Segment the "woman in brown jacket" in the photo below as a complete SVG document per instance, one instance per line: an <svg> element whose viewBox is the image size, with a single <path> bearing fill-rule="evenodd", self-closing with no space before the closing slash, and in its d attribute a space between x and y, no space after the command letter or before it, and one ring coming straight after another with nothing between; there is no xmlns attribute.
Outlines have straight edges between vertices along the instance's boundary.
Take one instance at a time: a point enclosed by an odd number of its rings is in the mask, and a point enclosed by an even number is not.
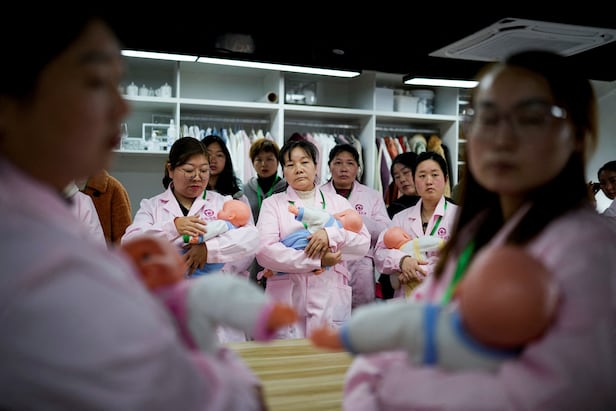
<svg viewBox="0 0 616 411"><path fill-rule="evenodd" d="M92 198L98 214L106 240L108 244L117 244L125 231L132 221L132 210L129 196L127 191L120 181L103 169L99 172L88 179L81 191L88 195Z"/></svg>

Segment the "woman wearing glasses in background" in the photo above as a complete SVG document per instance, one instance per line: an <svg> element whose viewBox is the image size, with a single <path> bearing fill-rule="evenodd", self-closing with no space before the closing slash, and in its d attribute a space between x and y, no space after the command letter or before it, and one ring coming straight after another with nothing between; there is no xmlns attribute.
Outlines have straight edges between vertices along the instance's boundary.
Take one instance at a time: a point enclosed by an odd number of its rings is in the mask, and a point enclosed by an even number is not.
<svg viewBox="0 0 616 411"><path fill-rule="evenodd" d="M175 244L183 254L188 267L187 277L197 276L206 263L220 263L222 271L234 273L239 272L233 264L240 260L254 258L258 247L258 233L251 215L249 223L244 226L228 231L201 244L187 244L183 237L194 237L205 233L207 229L207 221L215 220L224 203L233 198L205 189L208 183L210 170L209 156L206 147L198 140L191 137L186 137L177 140L170 149L162 185L167 189L162 193L147 199L143 199L133 221L122 238L123 242L137 235L144 234L152 234L164 237Z"/></svg>
<svg viewBox="0 0 616 411"><path fill-rule="evenodd" d="M426 279L423 316L419 317L429 335L416 337L415 341L426 348L417 353L394 350L376 355L373 351L402 349L394 339L385 339L382 327L401 335L410 317L403 311L415 303L383 304L383 310L395 310L383 314L389 321L380 320L374 315L364 334L342 329L344 343L353 352L374 353L368 357L357 357L346 375L344 410L436 409L441 410L606 410L616 408L616 393L613 388L616 353L616 289L614 283L616 234L607 226L591 204L585 178L586 161L597 142L597 122L596 101L591 83L571 66L567 58L547 52L529 51L511 56L502 63L488 66L481 74L479 84L473 93L466 123L466 158L461 203L452 235L444 247L434 274ZM438 368L439 358L447 355L447 341L441 332L452 322L451 311L438 307L457 303L456 287L474 257L504 244L520 246L540 260L553 275L560 288L561 296L553 322L538 339L520 348L517 355L504 362L495 372L449 372ZM478 356L487 350L480 344L469 344L468 352ZM379 335L381 344L366 347L371 335ZM354 315L363 315L362 306Z"/></svg>

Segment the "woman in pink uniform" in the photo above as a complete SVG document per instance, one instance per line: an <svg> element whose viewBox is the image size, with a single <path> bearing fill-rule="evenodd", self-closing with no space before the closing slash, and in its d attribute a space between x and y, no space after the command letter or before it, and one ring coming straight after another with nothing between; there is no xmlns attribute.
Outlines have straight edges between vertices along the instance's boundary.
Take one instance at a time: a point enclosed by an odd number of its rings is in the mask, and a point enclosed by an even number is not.
<svg viewBox="0 0 616 411"><path fill-rule="evenodd" d="M172 315L144 286L138 278L136 267L124 253L84 240L79 226L63 194L63 190L70 182L93 174L109 165L113 149L120 143L120 127L130 109L118 90L124 74L119 42L108 24L86 4L67 13L57 13L57 6L42 5L32 14L31 4L17 3L3 15L5 20L0 27L4 56L13 63L0 66L0 232L5 240L0 248L2 271L0 283L0 327L3 331L0 341L0 410L15 410L264 410L258 379L233 351L222 347L211 355L191 349L182 339ZM45 35L14 37L23 30L25 21Z"/></svg>
<svg viewBox="0 0 616 411"><path fill-rule="evenodd" d="M198 244L186 244L184 238L206 234L208 222L217 221L217 216L225 202L233 200L231 196L206 189L209 179L209 155L205 146L197 138L185 137L175 141L170 150L163 181L166 190L156 196L142 200L132 223L126 229L122 242L139 235L150 234L163 237L176 244L178 250L182 251L189 267L188 276L192 277L207 274L216 268L228 273L242 275L248 277L247 269L255 254L258 247L258 234L251 213L248 222L244 225ZM209 268L204 269L206 262Z"/></svg>
<svg viewBox="0 0 616 411"><path fill-rule="evenodd" d="M438 240L447 241L451 236L458 206L447 200L444 194L448 176L446 161L440 154L426 150L418 155L412 169L413 180L420 199L416 204L399 212L392 218L391 227L398 227L404 230L411 239L420 239L428 243L438 243ZM394 298L410 298L413 292L421 293L420 284L432 273L439 257L439 250L431 248L427 251L419 250L426 257L420 260L412 253L399 249L391 249L386 246L384 240L385 230L378 238L374 254L376 269L383 274L389 275L394 290Z"/></svg>
<svg viewBox="0 0 616 411"><path fill-rule="evenodd" d="M352 288L352 307L355 308L361 305L375 301L375 271L373 259L373 248L380 233L390 225L391 221L387 213L386 207L382 197L377 191L363 184L358 181L359 165L359 153L353 145L345 143L334 146L329 153L329 166L332 178L320 187L325 192L337 193L347 198L355 210L359 213L371 236L371 247L369 253L364 258L348 262L348 268L351 274L349 284Z"/></svg>
<svg viewBox="0 0 616 411"><path fill-rule="evenodd" d="M97 211L91 197L80 191L75 182L71 182L64 190L64 194L69 202L74 213L77 217L79 221L83 223L83 230L86 237L102 245L107 246L107 244Z"/></svg>
<svg viewBox="0 0 616 411"><path fill-rule="evenodd" d="M344 409L356 411L371 410L607 410L616 408L616 394L613 383L616 373L616 290L614 279L616 268L616 235L596 212L590 201L585 178L586 160L598 141L596 102L592 86L567 58L549 52L529 51L519 53L486 68L481 74L465 117L466 159L459 219L449 240L442 251L440 263L426 280L423 300L429 305L457 304L455 291L473 257L505 243L520 246L539 259L554 276L560 291L560 300L553 320L541 337L525 346L519 355L504 362L494 371L450 372L436 366L442 353L433 351L426 357L428 366L411 365L407 353L396 351L357 357L347 372L344 391ZM434 323L440 311L427 310L426 324ZM433 332L426 337L438 346Z"/></svg>
<svg viewBox="0 0 616 411"><path fill-rule="evenodd" d="M256 256L258 263L266 269L286 274L273 276L267 279L266 294L277 300L292 305L298 312L299 320L296 324L279 330L277 337L283 339L307 337L313 328L327 323L337 327L351 316L351 289L348 284L350 277L346 261L359 259L367 254L370 246L370 235L364 224L359 233L333 226L320 229L311 235L305 250L298 250L284 245L281 240L304 227L289 210L289 203L301 207L319 208L333 214L353 207L345 198L320 189L315 184L318 151L314 144L306 140L291 140L281 148L280 159L285 179L289 185L286 191L275 194L263 200L257 227L259 231L261 244Z"/></svg>

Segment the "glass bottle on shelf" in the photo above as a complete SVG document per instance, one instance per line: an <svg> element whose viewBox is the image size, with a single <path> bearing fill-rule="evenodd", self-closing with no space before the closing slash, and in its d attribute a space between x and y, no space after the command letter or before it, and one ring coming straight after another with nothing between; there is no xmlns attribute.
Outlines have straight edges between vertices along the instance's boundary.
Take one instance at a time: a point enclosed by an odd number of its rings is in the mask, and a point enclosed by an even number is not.
<svg viewBox="0 0 616 411"><path fill-rule="evenodd" d="M167 129L167 150L170 150L171 147L175 141L177 136L176 128L174 123L174 119L171 119L170 122L169 126Z"/></svg>

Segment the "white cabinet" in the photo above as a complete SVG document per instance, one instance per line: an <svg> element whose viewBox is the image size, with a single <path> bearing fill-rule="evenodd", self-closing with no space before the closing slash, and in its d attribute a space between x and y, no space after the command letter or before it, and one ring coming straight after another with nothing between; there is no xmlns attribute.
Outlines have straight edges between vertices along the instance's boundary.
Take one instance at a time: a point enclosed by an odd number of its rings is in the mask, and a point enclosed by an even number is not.
<svg viewBox="0 0 616 411"><path fill-rule="evenodd" d="M458 179L458 90L451 88L435 88L434 114L419 114L377 109L377 91L385 87L412 90L402 84L402 75L365 71L358 77L349 79L194 63L128 58L124 89L132 83L149 91L147 96L124 96L132 105L132 111L127 120L129 137L143 137L143 124L167 124L173 119L181 135L184 125L201 127L259 129L270 132L280 146L294 133L323 130L351 130L362 142L364 162L363 182L375 188L380 177L376 169L378 161L376 139L385 134L411 133L421 131L438 134L448 148L453 163L451 181L455 184ZM151 196L163 190L161 183L166 152L132 151L119 149L110 171L127 186L134 209L142 198ZM291 93L303 85L308 85L314 92L316 104L285 104L285 93ZM172 97L156 97L156 90L165 84L172 85Z"/></svg>

